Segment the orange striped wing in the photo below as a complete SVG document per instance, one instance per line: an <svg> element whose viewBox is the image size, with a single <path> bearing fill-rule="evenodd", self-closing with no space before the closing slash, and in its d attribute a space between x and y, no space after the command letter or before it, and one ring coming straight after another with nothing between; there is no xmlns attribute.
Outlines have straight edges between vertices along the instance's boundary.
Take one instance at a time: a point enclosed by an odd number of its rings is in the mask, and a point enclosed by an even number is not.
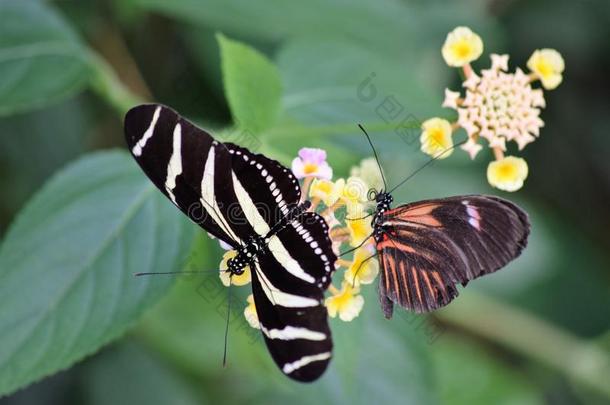
<svg viewBox="0 0 610 405"><path fill-rule="evenodd" d="M446 305L458 295L457 284L465 285L471 280L499 269L518 256L526 245L530 227L527 214L517 206L505 200L493 196L471 195L424 201L404 205L386 212L381 223L384 232L377 244L382 269L379 289L381 303L386 317L391 318L394 304L416 312L428 312Z"/></svg>

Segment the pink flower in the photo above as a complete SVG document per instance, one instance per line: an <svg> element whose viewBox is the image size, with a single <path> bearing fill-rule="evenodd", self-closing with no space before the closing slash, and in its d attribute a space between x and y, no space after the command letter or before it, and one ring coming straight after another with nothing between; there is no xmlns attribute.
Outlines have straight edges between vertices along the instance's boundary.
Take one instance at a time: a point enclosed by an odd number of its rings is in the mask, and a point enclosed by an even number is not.
<svg viewBox="0 0 610 405"><path fill-rule="evenodd" d="M461 150L462 149L468 153L471 159L474 159L475 157L482 148L482 146L476 142L473 138L469 138L466 143L465 143L461 146Z"/></svg>
<svg viewBox="0 0 610 405"><path fill-rule="evenodd" d="M545 124L540 118L540 110L546 104L541 90L532 88L528 77L518 67L514 73L507 72L508 56L491 54L492 64L491 68L482 70L479 77L473 71L463 83L465 89L465 95L462 102L455 107L458 114L458 125L468 132L469 140L462 147L473 159L481 148L475 145L479 137L487 140L491 148L506 151L506 141L512 141L518 144L520 150L539 136L540 128Z"/></svg>
<svg viewBox="0 0 610 405"><path fill-rule="evenodd" d="M499 70L507 71L508 69L508 65L509 55L506 54L502 55L495 54L491 54L490 57L491 57L492 65L492 69Z"/></svg>
<svg viewBox="0 0 610 405"><path fill-rule="evenodd" d="M328 180L332 179L332 169L326 161L326 153L323 149L309 148L302 148L298 154L299 156L292 161L292 170L295 176L299 179L307 177L313 177Z"/></svg>
<svg viewBox="0 0 610 405"><path fill-rule="evenodd" d="M443 107L446 107L456 109L458 108L458 103L460 95L460 93L459 92L455 92L448 89L445 89L445 98L442 104Z"/></svg>

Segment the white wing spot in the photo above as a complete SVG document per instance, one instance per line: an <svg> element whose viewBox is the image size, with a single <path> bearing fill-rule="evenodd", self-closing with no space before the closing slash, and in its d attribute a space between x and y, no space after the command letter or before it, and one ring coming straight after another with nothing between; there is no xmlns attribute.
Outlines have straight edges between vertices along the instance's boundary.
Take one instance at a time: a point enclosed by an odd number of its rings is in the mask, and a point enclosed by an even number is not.
<svg viewBox="0 0 610 405"><path fill-rule="evenodd" d="M298 360L293 362L284 364L282 370L285 374L289 374L298 369L311 363L316 361L320 361L328 359L332 356L330 352L324 352L326 353L315 354L317 355L303 356Z"/></svg>
<svg viewBox="0 0 610 405"><path fill-rule="evenodd" d="M153 136L154 130L160 114L161 107L160 106L155 109L152 120L149 126L145 132L142 137L136 144L132 150L132 153L136 156L141 156L143 149L150 138Z"/></svg>
<svg viewBox="0 0 610 405"><path fill-rule="evenodd" d="M168 164L165 184L166 190L172 202L177 205L176 199L173 191L176 186L176 179L182 172L181 142L181 126L178 122L175 127L173 133L173 150Z"/></svg>

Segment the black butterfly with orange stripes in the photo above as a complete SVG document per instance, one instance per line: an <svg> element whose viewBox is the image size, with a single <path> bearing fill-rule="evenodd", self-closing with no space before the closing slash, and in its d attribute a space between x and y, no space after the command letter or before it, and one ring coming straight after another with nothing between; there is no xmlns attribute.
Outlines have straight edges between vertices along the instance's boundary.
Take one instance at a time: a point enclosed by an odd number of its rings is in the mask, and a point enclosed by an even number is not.
<svg viewBox="0 0 610 405"><path fill-rule="evenodd" d="M414 202L391 209L393 198L391 193L414 175L417 171L389 191L371 191L369 198L376 203L372 224L381 271L379 286L379 296L384 314L387 319L392 318L394 303L418 313L431 311L445 306L458 295L457 284L465 285L471 280L498 270L520 255L527 244L530 227L527 213L511 202L494 196L478 195L459 196ZM370 139L364 128L360 126L372 147ZM385 179L379 166L386 190ZM378 163L377 154L373 148Z"/></svg>

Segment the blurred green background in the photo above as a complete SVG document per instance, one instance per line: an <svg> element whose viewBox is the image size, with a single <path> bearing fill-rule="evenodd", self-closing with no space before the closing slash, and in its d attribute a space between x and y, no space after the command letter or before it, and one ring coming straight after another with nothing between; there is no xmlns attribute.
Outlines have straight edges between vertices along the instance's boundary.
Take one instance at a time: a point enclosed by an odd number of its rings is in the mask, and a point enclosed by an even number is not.
<svg viewBox="0 0 610 405"><path fill-rule="evenodd" d="M610 209L610 97L610 4L606 1L500 1L313 0L308 2L261 0L88 0L70 1L0 0L0 255L0 382L1 404L78 404L333 403L484 404L495 403L610 404ZM521 258L502 271L472 283L451 306L427 318L399 311L391 322L383 319L373 287L366 288L364 313L350 324L332 320L336 352L328 372L315 385L299 385L280 375L259 337L243 323L240 305L231 316L227 368L221 365L227 296L216 277L185 276L174 279L134 279L134 271L175 268L188 262L196 268L216 268L222 250L181 218L169 203L151 192L146 179L123 152L122 116L126 109L140 100L159 101L227 137L236 132L230 108L249 99L226 101L217 32L262 52L276 65L282 88L277 121L254 134L259 150L288 164L301 146L325 147L336 175L341 176L371 152L354 125L360 121L370 129L391 183L396 183L427 160L419 150L416 131L399 136L393 129L402 118L416 123L434 115L452 116L440 107L445 87L459 88L458 73L445 65L439 53L446 34L457 25L468 25L484 39L485 51L474 67L487 68L489 53L510 53L510 67L523 66L534 49L557 48L567 63L562 85L546 95L543 135L523 152L531 170L524 189L511 195L490 189L485 178L486 157L472 162L461 152L426 169L395 194L397 202L466 193L497 193L528 209L533 224L530 245ZM100 246L99 235L113 235L113 218L122 216L127 206L137 211L122 230L118 243L89 263L86 258ZM386 96L393 96L405 108L400 117L386 124L375 109ZM371 76L378 95L370 102L358 98L358 87ZM57 292L70 282L79 287L63 295ZM234 292L243 304L248 288ZM247 79L249 64L239 66Z"/></svg>

